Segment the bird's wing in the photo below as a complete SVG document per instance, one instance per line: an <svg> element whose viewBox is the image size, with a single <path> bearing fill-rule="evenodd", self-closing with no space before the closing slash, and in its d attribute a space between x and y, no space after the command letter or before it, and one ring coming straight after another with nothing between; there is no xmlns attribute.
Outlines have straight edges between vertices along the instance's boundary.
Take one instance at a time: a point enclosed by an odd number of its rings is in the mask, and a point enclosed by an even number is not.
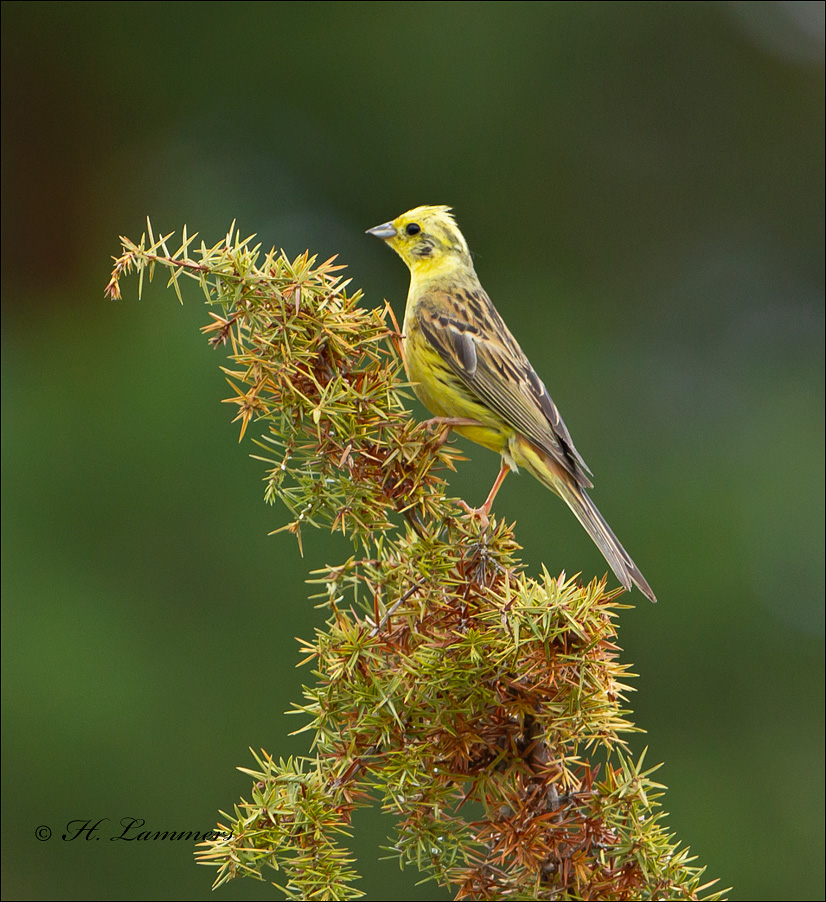
<svg viewBox="0 0 826 902"><path fill-rule="evenodd" d="M575 447L556 406L522 350L483 290L478 288L471 291L455 291L431 290L417 305L415 313L418 324L426 338L448 366L475 395L495 413L565 468L581 487L590 489L589 469Z"/></svg>

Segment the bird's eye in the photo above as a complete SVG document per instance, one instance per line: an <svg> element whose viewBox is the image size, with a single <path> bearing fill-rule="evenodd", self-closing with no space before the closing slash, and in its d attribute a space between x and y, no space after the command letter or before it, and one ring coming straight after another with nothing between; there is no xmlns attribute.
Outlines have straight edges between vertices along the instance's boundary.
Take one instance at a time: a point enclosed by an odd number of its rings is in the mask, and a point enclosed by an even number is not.
<svg viewBox="0 0 826 902"><path fill-rule="evenodd" d="M416 223L411 223L406 226L405 230L407 235L412 237L420 233L422 228Z"/></svg>

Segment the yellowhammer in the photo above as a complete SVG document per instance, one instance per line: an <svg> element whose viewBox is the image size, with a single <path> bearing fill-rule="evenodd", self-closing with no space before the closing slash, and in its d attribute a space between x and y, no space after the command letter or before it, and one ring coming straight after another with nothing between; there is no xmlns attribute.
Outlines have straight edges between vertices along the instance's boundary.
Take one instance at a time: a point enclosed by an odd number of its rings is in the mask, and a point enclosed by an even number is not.
<svg viewBox="0 0 826 902"><path fill-rule="evenodd" d="M626 590L634 583L652 601L657 601L650 586L584 490L592 487L588 468L574 446L566 426L545 387L480 284L464 238L447 206L420 206L367 232L386 241L403 259L412 273L403 328L403 348L408 376L420 400L445 426L502 455L501 470L484 505L475 512L485 519L507 471L524 468L565 501L592 538Z"/></svg>

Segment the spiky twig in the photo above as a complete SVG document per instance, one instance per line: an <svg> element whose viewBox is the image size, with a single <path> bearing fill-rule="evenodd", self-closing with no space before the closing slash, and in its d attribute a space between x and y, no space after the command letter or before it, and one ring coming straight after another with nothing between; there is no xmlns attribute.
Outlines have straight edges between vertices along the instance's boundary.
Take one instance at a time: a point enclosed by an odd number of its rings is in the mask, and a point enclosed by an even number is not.
<svg viewBox="0 0 826 902"><path fill-rule="evenodd" d="M314 756L284 762L258 755L251 798L239 804L220 829L231 837L204 844L198 860L218 867L217 885L239 874L260 877L265 864L283 873L286 898L356 899L355 870L338 837L348 831L352 809L376 799L399 819L393 848L403 863L412 863L466 899L697 899L711 886L663 827L657 799L662 789L626 752L624 735L633 730L625 704L628 668L619 663L613 618L622 606L602 580L583 586L562 576L525 577L511 527L494 519L487 528L462 514L456 501L445 496L441 473L458 459L457 452L407 414L396 324L388 309L363 310L332 259L320 264L306 253L291 261L282 253L262 254L232 228L223 242L188 257L193 235L170 253L166 238L124 242L107 292L120 298L119 276L163 265L179 298L181 275L199 281L208 304L220 307L204 330L213 345L231 345L229 377L243 435L254 421L267 427L257 440L266 466L265 498L284 501L293 516L285 528L299 537L304 526L324 524L354 537L359 552L343 564L314 574L330 613L325 629L304 644L306 659L315 662L315 679L297 710L314 736Z"/></svg>

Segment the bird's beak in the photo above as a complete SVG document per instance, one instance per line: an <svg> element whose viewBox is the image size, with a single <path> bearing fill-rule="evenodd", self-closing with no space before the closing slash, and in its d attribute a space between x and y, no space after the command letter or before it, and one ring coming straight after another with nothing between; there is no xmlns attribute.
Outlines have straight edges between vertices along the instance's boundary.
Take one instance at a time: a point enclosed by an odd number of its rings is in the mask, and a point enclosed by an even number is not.
<svg viewBox="0 0 826 902"><path fill-rule="evenodd" d="M370 234L376 237L384 240L396 237L397 233L396 229L392 222L387 222L367 230L365 234Z"/></svg>

